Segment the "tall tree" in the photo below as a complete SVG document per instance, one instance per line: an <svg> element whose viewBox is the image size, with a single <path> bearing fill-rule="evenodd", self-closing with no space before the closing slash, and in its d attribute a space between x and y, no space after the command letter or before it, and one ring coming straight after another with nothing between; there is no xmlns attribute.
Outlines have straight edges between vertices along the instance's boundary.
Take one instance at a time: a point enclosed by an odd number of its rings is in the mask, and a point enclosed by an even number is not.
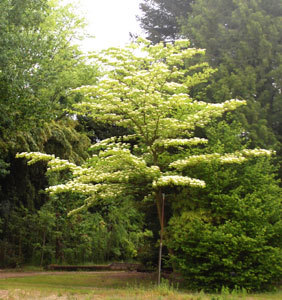
<svg viewBox="0 0 282 300"><path fill-rule="evenodd" d="M239 98L247 100L248 106L240 111L243 113L237 115L245 128L245 132L254 145L264 147L274 147L281 154L282 129L281 121L282 117L281 80L282 76L281 65L281 38L282 34L281 21L282 10L281 1L272 0L268 1L255 0L251 1L198 0L191 3L190 8L182 11L169 10L170 14L178 23L177 32L190 39L194 46L206 49L206 57L211 65L219 70L213 78L206 95L202 100L220 102L227 98ZM146 26L147 36L151 39L156 27L163 28L162 22L155 18L151 24L145 22L146 18L140 18L141 26ZM149 18L149 10L157 10L160 14L165 11L166 1L152 1L144 4L148 11L145 15ZM161 2L163 5L153 6L154 2ZM165 40L167 36L164 31L161 39ZM183 4L188 1L179 1Z"/></svg>
<svg viewBox="0 0 282 300"><path fill-rule="evenodd" d="M5 170L14 157L15 152L31 149L38 151L43 148L51 136L50 129L56 127L45 123L65 116L63 109L76 99L69 94L69 90L83 84L92 84L96 81L97 73L97 68L88 64L86 59L75 45L70 41L78 36L79 31L83 25L83 21L76 17L70 7L59 7L56 0L39 0L35 1L27 0L20 1L16 0L5 0L0 3L1 14L0 51L0 154L3 161L0 165L2 169L1 173L6 174ZM71 125L67 120L65 124L60 123L62 130L60 135L64 140L66 124ZM71 128L69 132L73 132Z"/></svg>
<svg viewBox="0 0 282 300"><path fill-rule="evenodd" d="M140 41L139 45L133 44L124 49L109 48L96 57L107 66L108 74L95 86L82 87L79 91L85 95L85 101L74 106L74 113L89 116L98 121L128 129L127 134L117 137L109 138L96 143L92 147L94 154L86 163L79 166L51 155L40 153L21 153L16 156L28 158L30 164L43 160L48 162L48 172L58 172L68 169L72 175L61 184L55 184L47 189L53 195L64 193L81 194L84 199L83 205L71 213L77 213L86 208L122 198L130 197L140 201L144 200L152 202L156 205L159 220L162 227L162 193L174 193L173 187L190 187L201 188L205 187L205 182L181 171L187 167L193 167L200 162L215 161L222 163L243 163L250 157L270 155L271 151L259 149L250 150L246 149L232 153L212 153L191 155L191 147L198 146L202 149L209 142L205 138L195 137L195 128L203 128L214 118L220 117L226 112L237 108L246 102L232 99L219 104L213 104L194 100L188 95L190 88L205 81L213 71L207 64L194 64L186 69L182 67L195 55L203 53L203 51L188 47L189 41L178 41L173 44L151 46L147 41Z"/></svg>
<svg viewBox="0 0 282 300"><path fill-rule="evenodd" d="M5 0L0 2L1 16L0 47L1 51L0 62L0 101L1 117L0 121L1 137L5 138L5 134L10 138L15 133L21 130L25 131L57 117L61 114L62 106L66 101L66 96L69 88L74 88L81 85L94 82L97 72L96 67L87 65L85 59L77 46L70 42L77 37L79 29L83 26L83 21L76 17L70 7L58 7L57 1L41 0L36 1L26 0L20 1Z"/></svg>
<svg viewBox="0 0 282 300"><path fill-rule="evenodd" d="M19 222L12 223L12 215L18 221L24 214L27 207L29 213L33 213L43 205L47 198L39 191L45 188L47 182L43 175L45 171L44 164L28 170L23 163L15 159L16 151L50 151L78 163L85 159L89 141L85 134L81 134L76 131L77 122L71 120L63 110L72 103L79 100L79 95L73 96L69 90L85 84L94 84L98 74L97 67L87 63L87 59L74 43L76 38L80 37L84 22L74 14L74 10L70 6L64 7L58 6L59 1L47 0L2 0L0 4L1 13L0 18L0 161L0 215L3 221L3 231L0 238L2 249L17 249L17 239L10 235L8 228L12 225L19 224L15 231L19 231L22 226ZM2 263L6 261L1 257Z"/></svg>
<svg viewBox="0 0 282 300"><path fill-rule="evenodd" d="M201 0L195 2L192 7L193 13L187 18L182 20L182 28L184 35L189 37L195 46L207 49L207 56L210 63L218 68L208 94L208 98L219 102L226 97L237 97L247 100L248 106L239 117L254 145L265 147L275 147L281 156L281 142L282 114L281 105L282 101L281 90L281 43L282 29L281 25L282 7L280 1L227 1L215 0L209 1Z"/></svg>
<svg viewBox="0 0 282 300"><path fill-rule="evenodd" d="M163 41L173 41L180 37L181 33L181 28L178 19L180 17L185 17L188 11L191 11L192 0L185 1L181 0L169 1L171 0L145 0L140 4L140 8L142 12L142 16L138 17L138 19L142 28L145 32L148 39L154 43L157 43Z"/></svg>

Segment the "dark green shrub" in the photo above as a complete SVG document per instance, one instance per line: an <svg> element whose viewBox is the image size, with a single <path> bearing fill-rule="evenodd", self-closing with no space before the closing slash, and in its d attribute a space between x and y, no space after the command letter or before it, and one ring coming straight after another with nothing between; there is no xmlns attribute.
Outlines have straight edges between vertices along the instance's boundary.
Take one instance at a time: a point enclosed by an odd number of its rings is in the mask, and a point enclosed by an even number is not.
<svg viewBox="0 0 282 300"><path fill-rule="evenodd" d="M232 289L236 287L252 290L264 290L270 288L273 283L281 278L282 270L282 259L281 242L282 238L281 205L281 191L273 175L269 175L272 167L268 159L261 159L257 161L250 161L244 165L228 167L214 166L201 171L207 183L206 191L190 193L190 202L194 200L198 204L192 209L185 208L170 220L168 231L167 246L172 249L174 254L170 259L183 275L189 288L209 290L219 290L224 286Z"/></svg>

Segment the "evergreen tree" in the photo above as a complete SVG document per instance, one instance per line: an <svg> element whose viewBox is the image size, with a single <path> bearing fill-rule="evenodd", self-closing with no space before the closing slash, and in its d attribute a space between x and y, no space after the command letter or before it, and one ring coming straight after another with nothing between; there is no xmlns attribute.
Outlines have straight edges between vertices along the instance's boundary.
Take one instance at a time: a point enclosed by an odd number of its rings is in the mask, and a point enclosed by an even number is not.
<svg viewBox="0 0 282 300"><path fill-rule="evenodd" d="M218 70L207 93L207 99L220 102L227 97L235 97L247 100L248 106L238 117L254 146L267 147L274 147L278 152L278 157L281 157L281 144L282 138L281 133L282 121L281 108L282 99L281 92L281 37L282 33L281 22L282 9L280 1L227 1L215 0L209 1L201 0L195 2L192 7L193 12L191 16L182 20L182 28L184 36L189 36L193 44L206 49L207 57L212 66L216 66Z"/></svg>
<svg viewBox="0 0 282 300"><path fill-rule="evenodd" d="M181 29L178 19L180 16L185 17L188 11L191 11L191 6L192 0L185 1L181 0L177 0L173 1L169 0L145 0L140 4L140 8L142 12L142 16L138 17L138 19L142 28L145 32L148 39L154 43L157 43L163 41L173 41L180 37Z"/></svg>

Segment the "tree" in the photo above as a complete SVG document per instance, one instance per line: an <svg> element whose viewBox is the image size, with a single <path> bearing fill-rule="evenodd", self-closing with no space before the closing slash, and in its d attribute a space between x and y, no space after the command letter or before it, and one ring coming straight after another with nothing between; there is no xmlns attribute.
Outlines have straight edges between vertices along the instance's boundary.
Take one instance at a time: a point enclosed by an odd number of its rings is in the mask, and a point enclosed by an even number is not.
<svg viewBox="0 0 282 300"><path fill-rule="evenodd" d="M166 244L173 250L173 254L170 258L178 270L186 280L186 286L191 289L210 291L220 291L223 286L230 289L243 288L256 291L274 288L275 283L279 280L282 268L281 261L282 254L281 243L281 189L276 178L276 169L270 159L264 158L251 159L242 165L224 166L215 162L197 165L192 170L188 168L184 170L189 176L192 172L206 181L206 188L202 190L183 190L172 204L173 213L166 231ZM214 151L221 153L241 150L247 148L248 140L241 135L243 129L234 122L229 124L225 121L219 122L212 122L207 130L209 145Z"/></svg>
<svg viewBox="0 0 282 300"><path fill-rule="evenodd" d="M79 31L83 26L83 21L75 16L70 7L58 7L56 1L39 0L35 1L27 0L5 0L0 3L1 15L1 22L0 45L1 52L0 63L0 106L1 114L0 121L1 139L9 139L20 131L27 131L46 122L61 116L63 108L67 106L67 98L69 89L85 84L95 83L97 68L86 63L86 59L76 45L70 41L78 37Z"/></svg>
<svg viewBox="0 0 282 300"><path fill-rule="evenodd" d="M162 19L150 17L151 11L163 15L167 10L171 19L176 20L176 33L172 31L174 36L180 35L190 39L194 47L206 48L206 58L210 64L218 69L209 85L206 97L202 97L202 101L210 101L221 102L227 98L234 98L245 99L248 105L235 116L241 121L250 140L252 140L255 147L274 147L278 152L278 158L281 152L281 80L282 76L281 69L281 3L275 0L267 1L236 1L208 0L192 1L189 9L175 10L169 8L166 0L162 1L153 1L143 4L145 17L140 18L141 25L146 29L148 38L153 40L155 28L165 28ZM170 39L170 34L163 31L158 40ZM187 1L179 1L183 6ZM146 18L153 21L147 23ZM170 21L165 21L168 27Z"/></svg>
<svg viewBox="0 0 282 300"><path fill-rule="evenodd" d="M281 47L279 40L281 33L281 4L277 1L235 1L224 1L218 0L208 1L202 0L196 2L193 6L193 18L189 17L183 20L183 33L191 39L192 43L199 47L204 47L207 51L207 56L212 65L220 68L224 68L233 77L226 84L229 88L229 93L233 96L239 96L250 101L255 100L259 102L263 109L269 108L268 117L274 113L273 109L275 105L273 101L279 92L280 86L280 71L279 71ZM274 124L270 123L270 127L275 128ZM221 72L217 75L223 79Z"/></svg>
<svg viewBox="0 0 282 300"><path fill-rule="evenodd" d="M157 43L163 41L173 41L181 36L181 27L178 18L182 17L186 17L187 13L191 11L191 5L193 1L189 0L189 1L178 0L174 1L166 0L145 0L140 4L140 8L143 14L138 19L140 23L141 27L145 32L148 39L154 43Z"/></svg>
<svg viewBox="0 0 282 300"><path fill-rule="evenodd" d="M12 249L17 249L19 239L12 238L14 233L21 233L23 223L11 221L23 219L23 212L28 208L28 216L37 215L36 211L47 201L47 196L40 192L48 184L44 175L47 166L42 162L33 168L27 169L23 161L15 160L15 154L19 151L38 151L55 153L61 157L79 163L88 156L87 149L89 145L89 140L84 133L77 132L76 128L78 124L75 120L71 120L63 110L79 99L79 95L72 95L70 90L84 84L95 84L98 75L97 66L88 64L86 57L75 44L75 39L80 38L83 21L75 15L71 6L63 7L58 6L58 1L48 0L3 0L0 4L1 13L0 18L0 160L0 213L4 229L1 234L1 243L7 244ZM27 243L24 259L28 259L33 255ZM5 264L8 260L4 258L1 263ZM33 232L26 230L27 234Z"/></svg>
<svg viewBox="0 0 282 300"><path fill-rule="evenodd" d="M86 58L70 40L77 38L79 30L83 27L83 21L75 16L70 7L58 7L56 1L39 0L35 1L27 0L5 0L0 3L1 14L0 19L1 26L0 35L0 145L0 166L1 174L7 174L10 152L19 145L23 143L28 144L28 141L23 141L26 135L34 135L38 127L44 128L47 122L64 117L62 110L75 100L69 93L69 89L86 84L93 84L98 73L97 68L86 63Z"/></svg>
<svg viewBox="0 0 282 300"><path fill-rule="evenodd" d="M219 102L226 97L233 97L245 99L249 105L236 116L244 126L249 138L253 142L253 146L264 147L274 147L278 153L278 166L281 160L281 82L281 44L280 40L281 34L281 5L279 1L224 1L218 0L208 1L202 0L194 3L192 7L192 14L181 21L184 36L189 37L195 46L207 49L207 57L212 66L216 66L218 70L209 88L207 98Z"/></svg>
<svg viewBox="0 0 282 300"><path fill-rule="evenodd" d="M86 115L100 122L128 129L128 134L99 141L92 146L93 155L86 163L79 166L51 155L40 153L21 153L16 156L28 158L30 164L43 160L48 162L48 172L59 172L68 168L72 175L64 183L51 186L46 190L52 195L63 193L76 193L84 196L84 204L69 214L74 214L86 208L117 198L132 197L137 201L152 201L156 204L160 225L162 214L161 210L162 192L170 193L170 187L188 187L201 188L205 187L205 181L182 174L182 170L188 166L192 167L200 162L215 160L222 163L242 163L250 157L270 155L271 151L259 149L250 150L246 149L232 153L211 153L195 155L191 155L191 148L196 145L201 148L208 143L207 139L199 137L193 137L197 128L203 128L214 118L220 117L226 112L237 108L246 102L237 100L229 100L219 104L206 103L194 100L189 97L190 88L205 81L213 71L207 64L189 65L188 60L204 51L193 48L188 48L189 41L179 41L165 46L161 43L153 46L146 40L140 40L138 45L132 44L124 49L111 48L94 57L106 65L107 73L98 85L81 87L77 90L85 95L84 102L74 105L73 113Z"/></svg>

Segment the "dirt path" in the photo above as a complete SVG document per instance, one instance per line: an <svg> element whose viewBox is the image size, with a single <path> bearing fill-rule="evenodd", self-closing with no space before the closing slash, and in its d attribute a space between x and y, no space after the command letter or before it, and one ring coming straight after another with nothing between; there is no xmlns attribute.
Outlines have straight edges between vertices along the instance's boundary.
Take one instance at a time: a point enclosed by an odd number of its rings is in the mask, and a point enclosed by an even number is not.
<svg viewBox="0 0 282 300"><path fill-rule="evenodd" d="M43 275L50 275L54 274L54 275L58 274L62 274L64 272L14 272L0 271L0 279L9 278L26 277L30 276ZM64 273L66 273L65 271Z"/></svg>
<svg viewBox="0 0 282 300"><path fill-rule="evenodd" d="M129 277L144 278L148 276L148 274L146 273L137 272L117 271L98 271L100 272L94 271L68 271L70 272L62 271L48 271L32 272L34 271L26 272L20 272L22 271L14 272L0 270L0 279L11 278L27 277L31 276L46 275L54 275L75 274L108 274L112 277L126 278Z"/></svg>

